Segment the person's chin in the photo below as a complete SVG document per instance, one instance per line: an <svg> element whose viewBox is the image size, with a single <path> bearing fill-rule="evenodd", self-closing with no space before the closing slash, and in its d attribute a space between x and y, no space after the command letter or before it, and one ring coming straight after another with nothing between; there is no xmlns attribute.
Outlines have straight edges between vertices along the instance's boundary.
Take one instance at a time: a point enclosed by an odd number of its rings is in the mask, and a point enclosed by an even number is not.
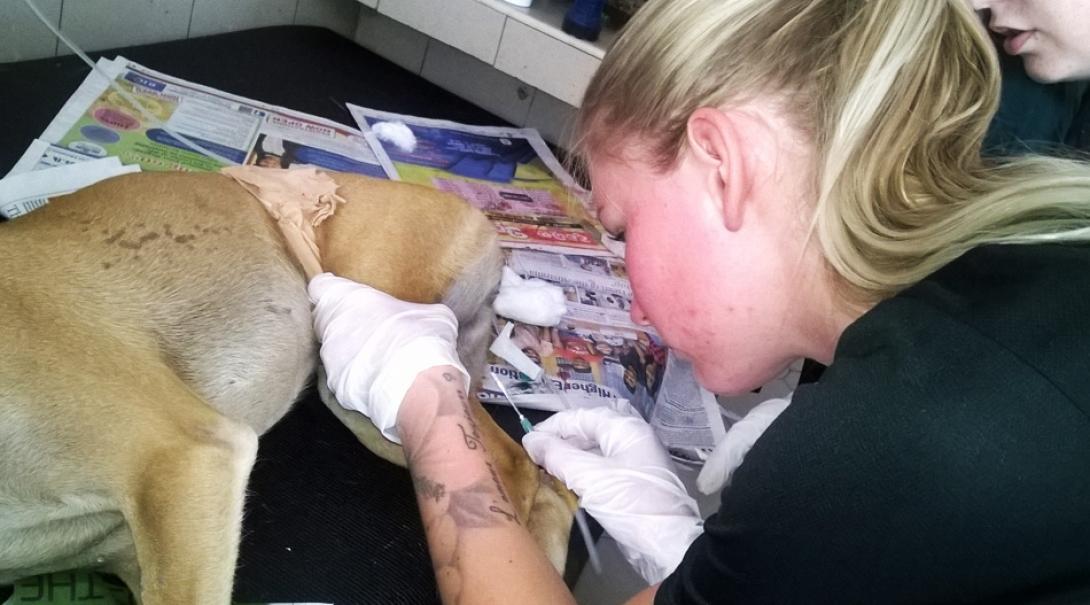
<svg viewBox="0 0 1090 605"><path fill-rule="evenodd" d="M703 364L698 361L692 363L694 376L699 385L717 395L730 396L744 395L762 386L764 381L747 380L745 376L727 375L722 375L722 361L717 363L712 362L709 368L705 368Z"/></svg>
<svg viewBox="0 0 1090 605"><path fill-rule="evenodd" d="M1030 54L1022 57L1025 71L1028 76L1035 81L1042 84L1052 84L1077 78L1067 70L1061 69L1056 63L1048 60L1047 58L1037 54Z"/></svg>

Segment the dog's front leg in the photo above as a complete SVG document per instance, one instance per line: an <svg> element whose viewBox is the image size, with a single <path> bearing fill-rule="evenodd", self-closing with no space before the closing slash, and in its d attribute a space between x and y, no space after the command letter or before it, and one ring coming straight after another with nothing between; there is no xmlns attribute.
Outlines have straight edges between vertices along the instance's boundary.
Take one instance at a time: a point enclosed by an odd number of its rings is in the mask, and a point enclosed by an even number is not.
<svg viewBox="0 0 1090 605"><path fill-rule="evenodd" d="M141 579L138 592L144 605L214 605L230 603L235 565L238 553L245 486L256 455L257 437L251 428L221 416L202 403L195 418L172 418L173 423L149 433L157 436L157 442L145 449L143 467L135 475L136 480L129 490L130 498L123 508L133 535Z"/></svg>

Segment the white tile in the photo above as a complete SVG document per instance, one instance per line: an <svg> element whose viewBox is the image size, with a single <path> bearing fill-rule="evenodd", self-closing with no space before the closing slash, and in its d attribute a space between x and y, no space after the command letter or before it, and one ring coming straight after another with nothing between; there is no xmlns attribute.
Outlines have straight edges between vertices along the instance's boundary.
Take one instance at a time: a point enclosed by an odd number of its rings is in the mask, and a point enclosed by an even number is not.
<svg viewBox="0 0 1090 605"><path fill-rule="evenodd" d="M494 62L506 18L503 14L475 0L379 0L378 11L427 35L489 64Z"/></svg>
<svg viewBox="0 0 1090 605"><path fill-rule="evenodd" d="M69 0L65 4L61 20L62 30L67 34L82 48L87 51L186 38L194 0ZM66 53L61 47L60 54Z"/></svg>
<svg viewBox="0 0 1090 605"><path fill-rule="evenodd" d="M577 109L566 103L547 94L539 89L535 94L524 126L537 129L547 141L566 149L570 149L574 130Z"/></svg>
<svg viewBox="0 0 1090 605"><path fill-rule="evenodd" d="M490 65L456 49L437 41L432 41L429 45L421 73L422 77L516 125L522 125L526 118L534 92L533 88L497 70Z"/></svg>
<svg viewBox="0 0 1090 605"><path fill-rule="evenodd" d="M362 4L357 0L299 0L295 23L302 25L314 25L327 28L347 38L351 38L356 30Z"/></svg>
<svg viewBox="0 0 1090 605"><path fill-rule="evenodd" d="M33 59L54 56L57 43L56 39L46 26L40 22L22 0L0 0L0 63ZM38 0L36 4L54 25L58 24L61 12L61 0Z"/></svg>
<svg viewBox="0 0 1090 605"><path fill-rule="evenodd" d="M292 24L298 0L194 0L193 13L189 31L189 38L241 30L251 29L268 26Z"/></svg>
<svg viewBox="0 0 1090 605"><path fill-rule="evenodd" d="M429 42L428 37L400 23L368 9L362 9L354 39L360 45L413 73L420 73Z"/></svg>
<svg viewBox="0 0 1090 605"><path fill-rule="evenodd" d="M524 81L572 106L579 106L588 83L600 63L600 59L537 30L511 19L505 28L495 64L500 70Z"/></svg>

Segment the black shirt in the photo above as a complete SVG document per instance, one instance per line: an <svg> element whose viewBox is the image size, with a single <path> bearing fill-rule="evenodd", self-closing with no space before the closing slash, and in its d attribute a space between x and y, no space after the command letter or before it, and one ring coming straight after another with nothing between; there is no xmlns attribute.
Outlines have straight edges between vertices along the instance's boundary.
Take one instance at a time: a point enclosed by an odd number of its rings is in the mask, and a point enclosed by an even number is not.
<svg viewBox="0 0 1090 605"><path fill-rule="evenodd" d="M876 306L844 331L833 362L818 383L798 388L792 403L755 445L722 494L720 511L707 520L704 534L693 544L677 571L663 582L655 599L658 605L690 603L833 603L1090 602L1090 337L1090 247L1049 245L979 247L915 286Z"/></svg>
<svg viewBox="0 0 1090 605"><path fill-rule="evenodd" d="M1043 84L1033 81L1025 71L1021 57L1010 57L1000 49L1001 85L1000 103L984 142L984 152L989 155L1022 155L1028 153L1039 153L1069 156L1076 152L1090 152L1090 95L1087 81L1062 82L1051 84Z"/></svg>

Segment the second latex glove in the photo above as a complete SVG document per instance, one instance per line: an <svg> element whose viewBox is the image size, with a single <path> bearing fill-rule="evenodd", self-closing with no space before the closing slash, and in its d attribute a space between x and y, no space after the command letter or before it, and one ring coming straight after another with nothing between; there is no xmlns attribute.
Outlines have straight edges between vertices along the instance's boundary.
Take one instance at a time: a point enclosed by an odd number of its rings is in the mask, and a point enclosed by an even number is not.
<svg viewBox="0 0 1090 605"><path fill-rule="evenodd" d="M456 353L458 322L450 309L440 304L427 305L406 302L365 285L324 272L311 280L307 288L314 307L314 328L321 342L320 354L327 376L327 384L342 407L361 412L369 418L388 440L400 443L396 425L397 414L404 396L420 372L432 367L450 365L460 370L468 387L469 378Z"/></svg>
<svg viewBox="0 0 1090 605"><path fill-rule="evenodd" d="M523 437L523 443L532 459L564 483L580 497L580 503L616 541L625 557L650 584L659 583L676 568L689 546L703 531L703 523L696 503L690 496L674 471L672 463L650 427L642 418L622 414L612 409L603 408L565 410L536 425L534 430Z"/></svg>
<svg viewBox="0 0 1090 605"><path fill-rule="evenodd" d="M729 482L732 475L741 465L745 456L767 429L790 404L790 395L786 398L776 398L762 402L747 413L743 419L733 424L722 441L718 444L709 456L697 478L697 487L703 493L709 495L719 491Z"/></svg>

